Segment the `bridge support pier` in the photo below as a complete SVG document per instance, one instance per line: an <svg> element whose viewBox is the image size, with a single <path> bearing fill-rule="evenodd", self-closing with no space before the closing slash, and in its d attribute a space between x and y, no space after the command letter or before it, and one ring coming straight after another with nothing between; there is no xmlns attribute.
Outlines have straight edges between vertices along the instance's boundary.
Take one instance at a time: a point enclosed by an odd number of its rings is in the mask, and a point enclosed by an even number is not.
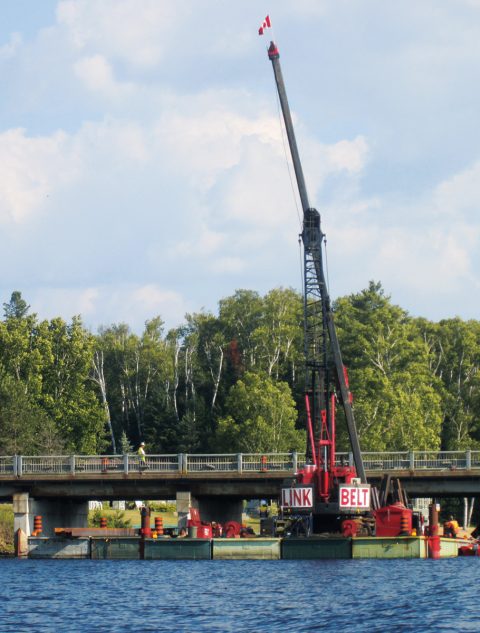
<svg viewBox="0 0 480 633"><path fill-rule="evenodd" d="M178 529L187 529L187 522L189 518L190 507L199 507L195 499L194 499L189 491L176 491L176 505L178 520Z"/></svg>
<svg viewBox="0 0 480 633"><path fill-rule="evenodd" d="M33 525L33 517L31 524L29 520L29 508L31 501L28 492L23 492L21 493L13 493L14 531L15 536L19 528L24 532L26 536L30 536L31 532L30 526Z"/></svg>
<svg viewBox="0 0 480 633"><path fill-rule="evenodd" d="M16 534L19 527L29 537L33 530L34 515L38 515L42 516L42 525L43 529L42 536L54 536L54 529L57 527L88 527L88 502L63 499L34 499L30 497L28 492L14 493L13 498L14 526L14 533Z"/></svg>
<svg viewBox="0 0 480 633"><path fill-rule="evenodd" d="M232 520L242 523L243 500L231 500L224 497L202 497L194 498L190 492L178 491L176 494L176 499L179 528L187 528L188 513L191 507L198 508L201 520L205 522L213 522L222 523Z"/></svg>

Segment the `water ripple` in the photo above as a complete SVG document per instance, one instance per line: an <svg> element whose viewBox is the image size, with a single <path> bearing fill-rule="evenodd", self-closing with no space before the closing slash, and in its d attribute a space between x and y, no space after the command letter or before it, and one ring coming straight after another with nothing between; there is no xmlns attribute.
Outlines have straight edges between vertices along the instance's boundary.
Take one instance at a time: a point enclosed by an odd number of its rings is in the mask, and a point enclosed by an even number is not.
<svg viewBox="0 0 480 633"><path fill-rule="evenodd" d="M394 629L396 633L434 631L479 631L480 610L470 588L476 586L480 560L472 558L436 561L405 560L337 561L122 561L0 560L0 633L47 633L55 631L76 633L151 632L276 632L309 633L331 630L346 633L381 633Z"/></svg>

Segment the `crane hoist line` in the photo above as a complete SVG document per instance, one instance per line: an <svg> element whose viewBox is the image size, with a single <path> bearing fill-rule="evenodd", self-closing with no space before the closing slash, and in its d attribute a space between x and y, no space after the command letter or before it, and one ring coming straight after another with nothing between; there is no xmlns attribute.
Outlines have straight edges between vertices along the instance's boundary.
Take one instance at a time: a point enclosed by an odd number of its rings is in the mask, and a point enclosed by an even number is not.
<svg viewBox="0 0 480 633"><path fill-rule="evenodd" d="M307 435L307 466L299 472L294 487L282 490L282 507L291 511L310 512L313 517L314 531L337 528L340 520L368 513L370 509L369 491L362 459L346 369L343 363L324 271L322 256L322 248L324 240L319 212L310 205L280 63L280 55L277 45L272 41L268 49L268 56L272 64L303 212L303 224L301 238L303 245L304 285L303 299L304 323L304 352L306 385L305 394L305 404ZM342 406L355 466L336 463L336 406ZM356 493L354 487L363 486L363 493L359 488Z"/></svg>

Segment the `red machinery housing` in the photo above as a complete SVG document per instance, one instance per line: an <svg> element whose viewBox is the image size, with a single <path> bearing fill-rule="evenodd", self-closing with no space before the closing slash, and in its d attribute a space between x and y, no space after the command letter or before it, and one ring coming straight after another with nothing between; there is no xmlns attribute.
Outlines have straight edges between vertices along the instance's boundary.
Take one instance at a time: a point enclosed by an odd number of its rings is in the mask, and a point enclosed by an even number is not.
<svg viewBox="0 0 480 633"><path fill-rule="evenodd" d="M375 533L377 537L408 536L412 534L412 520L413 514L411 509L406 508L401 502L379 508L375 512Z"/></svg>
<svg viewBox="0 0 480 633"><path fill-rule="evenodd" d="M187 522L188 533L194 538L205 538L210 539L213 535L213 531L212 524L201 521L199 512L197 508L190 508L190 517Z"/></svg>

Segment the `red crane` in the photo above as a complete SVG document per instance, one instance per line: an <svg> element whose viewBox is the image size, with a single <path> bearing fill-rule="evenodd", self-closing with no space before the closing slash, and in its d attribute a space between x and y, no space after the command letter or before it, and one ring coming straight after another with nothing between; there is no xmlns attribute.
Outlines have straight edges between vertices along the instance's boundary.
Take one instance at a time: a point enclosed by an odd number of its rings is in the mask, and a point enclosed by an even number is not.
<svg viewBox="0 0 480 633"><path fill-rule="evenodd" d="M291 514L314 519L309 524L303 521L303 528L307 533L313 528L314 532L339 531L344 522L344 532L357 529L351 519L367 514L370 509L370 488L367 483L352 406L352 398L338 340L323 267L322 252L325 237L322 232L319 212L310 206L280 63L280 56L276 44L272 41L268 49L268 56L272 64L303 211L303 228L301 236L304 256L304 342L306 382L305 397L306 424L308 437L307 464L299 473L293 486L282 490L282 507ZM352 452L354 464L338 464L336 457L336 406L342 406Z"/></svg>

